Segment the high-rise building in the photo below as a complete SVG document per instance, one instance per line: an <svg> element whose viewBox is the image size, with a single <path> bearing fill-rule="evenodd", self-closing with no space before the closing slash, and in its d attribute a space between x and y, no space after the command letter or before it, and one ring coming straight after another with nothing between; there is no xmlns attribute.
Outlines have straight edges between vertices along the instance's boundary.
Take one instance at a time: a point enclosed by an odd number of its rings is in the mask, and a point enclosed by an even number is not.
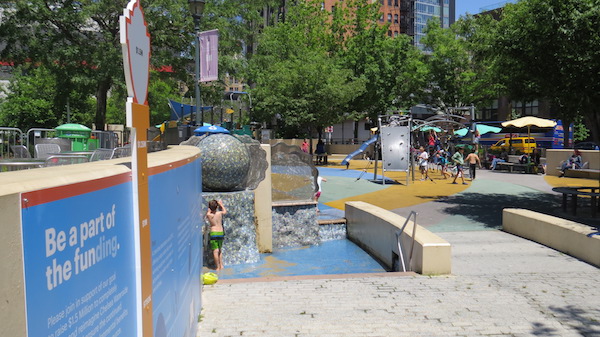
<svg viewBox="0 0 600 337"><path fill-rule="evenodd" d="M388 36L397 36L400 34L405 34L412 37L415 45L420 48L423 48L420 42L421 38L425 35L424 30L429 20L434 19L439 21L443 28L448 28L455 20L455 0L364 0L367 1L379 1L381 6L379 24L389 24L388 32ZM343 6L343 0L326 0L321 3L322 9L332 12L339 6Z"/></svg>
<svg viewBox="0 0 600 337"><path fill-rule="evenodd" d="M432 19L439 20L443 28L448 28L455 20L455 0L400 0L401 4L400 9L402 13L400 23L401 33L406 34L413 37L414 44L422 50L423 46L420 42L421 38L426 35L424 31L428 21Z"/></svg>

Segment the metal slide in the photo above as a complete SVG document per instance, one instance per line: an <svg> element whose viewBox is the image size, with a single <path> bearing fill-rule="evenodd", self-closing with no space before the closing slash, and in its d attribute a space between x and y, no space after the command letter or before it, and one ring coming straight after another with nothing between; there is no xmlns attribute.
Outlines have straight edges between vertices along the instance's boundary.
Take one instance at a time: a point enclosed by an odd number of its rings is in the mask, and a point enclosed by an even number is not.
<svg viewBox="0 0 600 337"><path fill-rule="evenodd" d="M348 155L341 163L341 165L348 165L349 160L350 160L357 155L363 153L366 149L368 146L372 144L378 140L379 135L378 134L373 137L367 141L362 144L359 148Z"/></svg>

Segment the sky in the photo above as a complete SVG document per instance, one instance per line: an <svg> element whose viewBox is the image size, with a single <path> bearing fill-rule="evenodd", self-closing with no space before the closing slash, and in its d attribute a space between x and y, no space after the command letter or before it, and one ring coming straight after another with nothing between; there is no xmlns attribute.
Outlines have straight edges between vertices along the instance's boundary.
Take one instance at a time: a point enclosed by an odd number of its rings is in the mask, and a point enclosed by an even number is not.
<svg viewBox="0 0 600 337"><path fill-rule="evenodd" d="M513 0L508 0L510 1L502 0L455 0L456 10L456 20L461 16L466 14L467 12L471 14L478 14L481 7L486 7L497 4L499 5L495 7L501 7L504 3L509 2L513 3L517 1Z"/></svg>

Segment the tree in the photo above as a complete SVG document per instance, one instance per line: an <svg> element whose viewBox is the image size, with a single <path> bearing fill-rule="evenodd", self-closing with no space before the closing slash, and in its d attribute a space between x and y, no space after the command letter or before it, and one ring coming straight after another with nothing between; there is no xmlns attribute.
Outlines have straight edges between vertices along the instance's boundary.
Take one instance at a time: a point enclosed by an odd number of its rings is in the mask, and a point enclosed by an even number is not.
<svg viewBox="0 0 600 337"><path fill-rule="evenodd" d="M124 81L121 49L119 35L119 17L123 12L124 3L105 0L63 1L59 2L40 0L29 1L19 0L0 4L4 11L4 17L0 27L0 41L6 45L0 54L0 58L20 64L42 65L55 76L58 90L52 96L65 99L74 91L96 96L96 111L94 121L98 129L103 129L106 119L106 109L108 94L114 83ZM185 1L149 0L143 4L152 40L152 64L156 67L171 65L176 71L173 75L181 74L185 62L178 55L189 53L190 45L187 41L193 41L191 33L192 22Z"/></svg>
<svg viewBox="0 0 600 337"><path fill-rule="evenodd" d="M56 88L60 86L61 81L54 76L46 67L19 67L14 71L15 76L8 86L7 97L0 103L0 125L20 128L23 132L33 127L44 128L52 128L67 122L67 97L70 111L70 122L75 123L87 124L91 123L91 117L88 112L93 107L87 96L75 91L71 92L69 96L57 98Z"/></svg>
<svg viewBox="0 0 600 337"><path fill-rule="evenodd" d="M368 3L360 0L349 0L333 13L332 26L334 40L330 50L340 57L343 66L351 70L354 77L365 81L365 90L355 94L350 105L351 116L356 120L366 117L376 121L378 115L385 114L388 110L409 107L416 103L413 95L424 82L424 68L419 56L419 51L413 47L409 38L405 34L394 38L387 36L388 25L379 25L377 21L380 16L379 9L379 2ZM355 137L358 130L355 126Z"/></svg>
<svg viewBox="0 0 600 337"><path fill-rule="evenodd" d="M426 34L421 41L426 51L422 56L427 69L427 84L420 93L420 98L425 102L433 106L444 110L448 107L459 107L486 104L498 96L499 88L494 81L494 74L491 67L484 62L479 62L474 55L477 47L473 42L474 38L472 21L460 20L448 29L442 28L437 20L431 20L427 23ZM481 35L481 31L476 31Z"/></svg>
<svg viewBox="0 0 600 337"><path fill-rule="evenodd" d="M516 93L527 93L552 100L557 107L557 113L566 125L576 120L578 115L583 116L595 142L600 143L600 44L598 24L600 20L600 0L527 0L505 7L502 19L498 25L498 33L493 41L492 52L488 55L505 74L505 85L509 94Z"/></svg>
<svg viewBox="0 0 600 337"><path fill-rule="evenodd" d="M347 111L350 100L364 90L364 80L352 78L352 72L340 65L339 61L328 52L326 41L328 37L327 24L327 17L311 4L300 3L290 7L286 21L266 28L259 42L256 54L250 61L250 74L257 86L252 91L255 104L255 116L263 121L270 122L276 115L280 123L290 128L288 136L300 136L315 129L319 130L323 127L338 122L343 111Z"/></svg>

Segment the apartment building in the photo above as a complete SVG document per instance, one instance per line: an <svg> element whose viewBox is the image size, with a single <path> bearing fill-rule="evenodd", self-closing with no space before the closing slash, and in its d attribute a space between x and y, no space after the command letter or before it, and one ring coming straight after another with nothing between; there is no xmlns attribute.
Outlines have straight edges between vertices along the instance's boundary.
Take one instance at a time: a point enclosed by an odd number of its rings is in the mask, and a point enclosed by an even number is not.
<svg viewBox="0 0 600 337"><path fill-rule="evenodd" d="M442 27L447 28L455 21L455 0L374 0L379 2L381 6L380 11L379 24L389 24L387 35L396 37L400 34L405 34L413 37L414 44L418 47L422 49L423 47L420 42L421 38L425 35L424 30L428 21L432 19L439 20ZM333 12L339 6L344 6L344 0L327 0L322 2L322 9Z"/></svg>

